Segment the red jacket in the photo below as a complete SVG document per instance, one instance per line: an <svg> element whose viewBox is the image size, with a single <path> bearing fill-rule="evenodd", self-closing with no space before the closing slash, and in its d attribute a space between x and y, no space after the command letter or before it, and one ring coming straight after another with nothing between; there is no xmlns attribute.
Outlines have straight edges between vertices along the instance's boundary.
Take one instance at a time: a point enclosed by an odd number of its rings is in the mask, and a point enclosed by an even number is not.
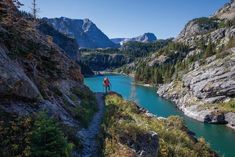
<svg viewBox="0 0 235 157"><path fill-rule="evenodd" d="M106 85L106 87L109 86L110 86L110 82L109 79L105 79L103 83L105 87Z"/></svg>

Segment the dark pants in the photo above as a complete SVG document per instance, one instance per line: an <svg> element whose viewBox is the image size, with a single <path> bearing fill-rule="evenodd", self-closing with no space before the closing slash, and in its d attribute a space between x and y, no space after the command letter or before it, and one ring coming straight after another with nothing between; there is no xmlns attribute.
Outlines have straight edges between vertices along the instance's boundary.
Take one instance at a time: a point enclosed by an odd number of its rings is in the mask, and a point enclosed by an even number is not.
<svg viewBox="0 0 235 157"><path fill-rule="evenodd" d="M105 91L107 94L110 90L110 86L108 85L109 86L105 86Z"/></svg>

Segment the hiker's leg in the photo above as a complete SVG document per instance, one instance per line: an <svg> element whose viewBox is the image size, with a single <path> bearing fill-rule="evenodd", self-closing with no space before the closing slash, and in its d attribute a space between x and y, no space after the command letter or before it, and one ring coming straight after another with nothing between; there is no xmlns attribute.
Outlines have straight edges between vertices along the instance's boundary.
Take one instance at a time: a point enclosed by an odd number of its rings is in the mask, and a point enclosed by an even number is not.
<svg viewBox="0 0 235 157"><path fill-rule="evenodd" d="M110 86L108 86L108 91L110 91Z"/></svg>
<svg viewBox="0 0 235 157"><path fill-rule="evenodd" d="M107 86L105 86L105 91L107 94L108 91Z"/></svg>

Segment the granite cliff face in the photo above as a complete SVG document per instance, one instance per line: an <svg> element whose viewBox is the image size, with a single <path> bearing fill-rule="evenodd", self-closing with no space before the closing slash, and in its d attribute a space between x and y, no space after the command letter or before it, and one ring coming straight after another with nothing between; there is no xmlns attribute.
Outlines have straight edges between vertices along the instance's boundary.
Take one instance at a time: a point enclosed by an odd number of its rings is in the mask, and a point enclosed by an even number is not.
<svg viewBox="0 0 235 157"><path fill-rule="evenodd" d="M44 18L44 20L51 24L54 28L63 33L75 39L81 48L110 48L117 47L117 45L112 42L93 22L88 19L81 20L71 19L63 17L59 18L50 19Z"/></svg>

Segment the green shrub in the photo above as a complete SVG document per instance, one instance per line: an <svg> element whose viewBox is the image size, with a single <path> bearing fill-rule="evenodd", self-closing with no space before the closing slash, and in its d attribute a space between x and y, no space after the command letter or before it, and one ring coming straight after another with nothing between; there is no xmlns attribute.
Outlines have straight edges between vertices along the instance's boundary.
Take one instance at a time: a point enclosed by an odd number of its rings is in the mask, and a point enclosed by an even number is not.
<svg viewBox="0 0 235 157"><path fill-rule="evenodd" d="M67 139L64 136L63 132L59 129L58 125L54 120L49 118L45 113L40 113L35 122L34 127L32 133L32 141L31 145L32 153L31 157L70 157L72 152L73 146L72 144L68 143Z"/></svg>

